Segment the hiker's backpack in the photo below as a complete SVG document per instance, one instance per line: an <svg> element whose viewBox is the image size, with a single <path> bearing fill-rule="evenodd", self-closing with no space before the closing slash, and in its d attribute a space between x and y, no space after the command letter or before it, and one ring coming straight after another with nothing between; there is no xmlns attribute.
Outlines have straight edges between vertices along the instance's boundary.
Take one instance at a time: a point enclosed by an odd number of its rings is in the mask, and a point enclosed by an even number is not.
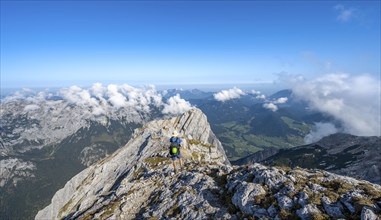
<svg viewBox="0 0 381 220"><path fill-rule="evenodd" d="M179 146L180 148L178 141L178 137L172 137L170 140L170 155L173 155L174 156L179 154Z"/></svg>

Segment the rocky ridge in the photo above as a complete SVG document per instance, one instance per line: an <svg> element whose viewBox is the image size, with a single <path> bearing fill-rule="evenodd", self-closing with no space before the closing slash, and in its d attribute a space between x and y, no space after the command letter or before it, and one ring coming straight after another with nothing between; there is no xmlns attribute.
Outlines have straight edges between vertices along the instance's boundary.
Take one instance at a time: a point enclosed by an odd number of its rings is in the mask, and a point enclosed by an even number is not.
<svg viewBox="0 0 381 220"><path fill-rule="evenodd" d="M89 167L74 177L60 190L55 194L50 205L38 212L35 219L226 219L258 218L263 219L288 219L292 218L313 219L345 218L350 219L380 219L381 207L381 186L320 170L310 170L299 168L292 169L285 167L270 167L258 164L246 166L230 166L220 143L211 130L204 114L199 109L192 109L181 116L167 120L152 121L134 132L132 139L122 148L118 150L112 155ZM173 130L178 130L186 146L182 151L185 166L175 173L167 154L168 139Z"/></svg>

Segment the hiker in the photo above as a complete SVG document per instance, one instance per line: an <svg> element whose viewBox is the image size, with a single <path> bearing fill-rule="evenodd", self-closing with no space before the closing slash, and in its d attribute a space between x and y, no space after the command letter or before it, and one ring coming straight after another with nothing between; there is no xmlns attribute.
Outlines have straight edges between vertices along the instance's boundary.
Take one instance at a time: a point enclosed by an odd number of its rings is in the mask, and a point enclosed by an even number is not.
<svg viewBox="0 0 381 220"><path fill-rule="evenodd" d="M173 166L175 171L176 171L176 161L178 158L180 165L180 169L182 166L182 158L180 150L181 146L181 140L179 136L178 138L178 133L175 129L175 131L173 131L172 136L170 139L170 156L173 162Z"/></svg>

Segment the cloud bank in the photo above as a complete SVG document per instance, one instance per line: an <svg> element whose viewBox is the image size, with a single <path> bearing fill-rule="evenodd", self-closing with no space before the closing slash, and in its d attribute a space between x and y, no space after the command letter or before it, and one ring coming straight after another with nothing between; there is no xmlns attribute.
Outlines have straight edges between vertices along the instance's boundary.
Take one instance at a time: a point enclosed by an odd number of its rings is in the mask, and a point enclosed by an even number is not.
<svg viewBox="0 0 381 220"><path fill-rule="evenodd" d="M241 89L234 87L234 88L227 90L222 90L222 91L217 93L213 95L216 100L219 101L224 102L228 100L240 98L242 95L246 95L245 94Z"/></svg>
<svg viewBox="0 0 381 220"><path fill-rule="evenodd" d="M380 127L381 121L381 117L380 100L381 102L380 80L367 75L359 75L353 76L346 74L328 74L312 80L305 80L301 78L294 78L289 81L292 85L294 95L308 102L311 108L330 115L343 124L345 132L355 135L364 136L381 136L381 131Z"/></svg>
<svg viewBox="0 0 381 220"><path fill-rule="evenodd" d="M24 111L35 111L39 109L42 104L54 105L57 100L50 100L51 97L59 97L60 100L66 102L71 105L75 105L87 110L94 116L106 115L112 112L116 112L120 110L134 112L137 114L145 113L149 113L153 107L161 109L163 114L180 114L192 108L191 104L183 99L178 94L165 101L160 93L156 91L155 86L151 85L141 88L136 88L126 84L118 85L112 84L104 86L100 83L96 83L87 89L76 86L72 86L68 88L64 88L58 91L53 94L47 91L37 92L27 89L15 93L15 94L4 99L4 103L19 100L26 100L30 103L24 107Z"/></svg>

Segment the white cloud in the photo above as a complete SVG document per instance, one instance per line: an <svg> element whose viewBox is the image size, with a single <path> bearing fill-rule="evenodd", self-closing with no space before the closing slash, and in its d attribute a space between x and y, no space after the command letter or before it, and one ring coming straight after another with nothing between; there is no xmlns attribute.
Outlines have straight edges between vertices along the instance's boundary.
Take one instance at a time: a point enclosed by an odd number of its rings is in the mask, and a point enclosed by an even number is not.
<svg viewBox="0 0 381 220"><path fill-rule="evenodd" d="M274 112L278 110L278 108L277 104L283 104L287 102L288 100L288 98L286 97L282 97L280 98L279 98L274 101L268 101L268 99L266 104L265 102L262 106L265 108L270 110ZM262 98L265 99L265 97Z"/></svg>
<svg viewBox="0 0 381 220"><path fill-rule="evenodd" d="M96 83L91 87L90 92L95 98L95 99L99 100L99 104L93 108L93 113L94 115L98 115L105 114L106 111L108 107L108 103L106 99L105 100L105 96L107 89L104 87L103 87L101 83Z"/></svg>
<svg viewBox="0 0 381 220"><path fill-rule="evenodd" d="M169 98L166 104L164 104L164 109L161 111L165 114L180 114L185 112L191 109L192 108L191 104L187 101L181 98L179 94L175 95L177 96L173 96Z"/></svg>
<svg viewBox="0 0 381 220"><path fill-rule="evenodd" d="M270 102L271 103L267 103L263 104L263 107L270 110L274 112L278 110L278 108L275 104Z"/></svg>
<svg viewBox="0 0 381 220"><path fill-rule="evenodd" d="M246 94L240 89L235 87L232 89L226 90L222 90L222 91L217 93L213 95L216 100L218 101L222 101L223 102L232 99L241 98L239 97Z"/></svg>
<svg viewBox="0 0 381 220"><path fill-rule="evenodd" d="M63 97L70 102L79 105L85 105L90 108L92 113L96 115L102 114L106 114L107 111L116 111L122 108L129 108L130 111L136 111L148 113L151 105L158 107L162 106L162 96L158 93L153 85L150 85L144 88L136 88L127 84L119 85L111 84L105 87L99 83L95 83L89 90L83 89L77 86L73 86L68 89L61 90Z"/></svg>
<svg viewBox="0 0 381 220"><path fill-rule="evenodd" d="M288 100L288 98L286 97L280 97L282 98L278 98L274 103L275 104L283 104L287 102Z"/></svg>
<svg viewBox="0 0 381 220"><path fill-rule="evenodd" d="M338 12L337 19L338 21L343 22L347 22L354 18L356 10L354 9L349 9L342 5L337 5L333 8Z"/></svg>
<svg viewBox="0 0 381 220"><path fill-rule="evenodd" d="M98 104L96 99L92 98L89 92L89 91L83 89L77 86L71 86L70 88L61 90L62 96L71 103L74 103L78 105L84 105L82 106L90 105L90 106Z"/></svg>
<svg viewBox="0 0 381 220"><path fill-rule="evenodd" d="M43 91L39 92L28 88L24 88L19 91L17 91L11 95L8 96L4 98L3 102L6 103L6 102L10 102L18 100L27 100L28 102L32 102L36 103L42 100L45 100L47 96L47 93Z"/></svg>
<svg viewBox="0 0 381 220"><path fill-rule="evenodd" d="M353 76L346 74L328 74L312 80L292 80L293 93L295 96L307 101L312 109L315 109L332 116L343 124L345 132L356 135L365 136L369 136L373 135L380 136L381 131L380 126L381 122L380 109L381 94L380 89L380 80L367 75L361 75Z"/></svg>
<svg viewBox="0 0 381 220"><path fill-rule="evenodd" d="M153 105L158 107L162 105L162 96L156 90L155 86L151 85L147 86L146 87L142 89L140 88L136 88L126 84L121 85L121 91L127 98L126 106L133 107L140 111L147 112L147 114L150 110L150 105Z"/></svg>
<svg viewBox="0 0 381 220"><path fill-rule="evenodd" d="M267 97L263 94L259 94L261 95L257 95L256 98L257 99L261 99L265 100L266 98Z"/></svg>
<svg viewBox="0 0 381 220"><path fill-rule="evenodd" d="M163 90L162 93L163 96L165 96L169 93L168 92L167 90Z"/></svg>
<svg viewBox="0 0 381 220"><path fill-rule="evenodd" d="M315 127L313 129L309 134L305 136L304 140L306 144L308 144L319 141L322 138L331 134L337 133L339 130L331 123L323 123L317 122L319 123L315 123Z"/></svg>
<svg viewBox="0 0 381 220"><path fill-rule="evenodd" d="M251 90L251 94L255 95L255 98L258 99L266 99L266 96L259 91L253 90Z"/></svg>
<svg viewBox="0 0 381 220"><path fill-rule="evenodd" d="M191 108L191 105L183 99L178 96L170 98L167 103L163 103L163 95L156 91L155 86L149 85L142 88L133 87L127 84L119 85L112 84L104 86L100 83L94 83L89 89L85 89L78 86L72 86L68 88L64 88L54 93L50 93L46 91L40 92L35 92L29 89L25 89L5 98L3 103L21 100L26 100L25 112L35 111L39 108L43 109L46 106L53 106L60 103L67 103L80 107L86 115L90 116L113 115L119 115L119 112L123 111L133 115L141 115L150 112L153 107L163 111L169 114L174 114L181 113ZM59 101L55 101L51 99L54 96L58 96L63 98Z"/></svg>
<svg viewBox="0 0 381 220"><path fill-rule="evenodd" d="M95 83L95 85L94 83L90 90L92 94L96 97L101 100L104 100L105 92L106 92L106 88L101 85L103 84L99 83Z"/></svg>
<svg viewBox="0 0 381 220"><path fill-rule="evenodd" d="M127 103L126 101L126 97L121 94L118 90L118 86L113 84L111 84L107 86L107 94L109 98L110 99L108 99L111 104L117 108L126 107Z"/></svg>
<svg viewBox="0 0 381 220"><path fill-rule="evenodd" d="M89 90L83 89L77 86L71 86L71 87L60 90L60 93L62 97L70 103L78 105L83 107L90 113L94 115L100 115L105 113L105 102L106 102L101 96L99 93L101 88L101 84L96 84ZM95 93L100 96L99 97L93 94L91 94L91 92Z"/></svg>
<svg viewBox="0 0 381 220"><path fill-rule="evenodd" d="M262 93L260 91L252 90L251 89L251 93L255 95L258 95Z"/></svg>

